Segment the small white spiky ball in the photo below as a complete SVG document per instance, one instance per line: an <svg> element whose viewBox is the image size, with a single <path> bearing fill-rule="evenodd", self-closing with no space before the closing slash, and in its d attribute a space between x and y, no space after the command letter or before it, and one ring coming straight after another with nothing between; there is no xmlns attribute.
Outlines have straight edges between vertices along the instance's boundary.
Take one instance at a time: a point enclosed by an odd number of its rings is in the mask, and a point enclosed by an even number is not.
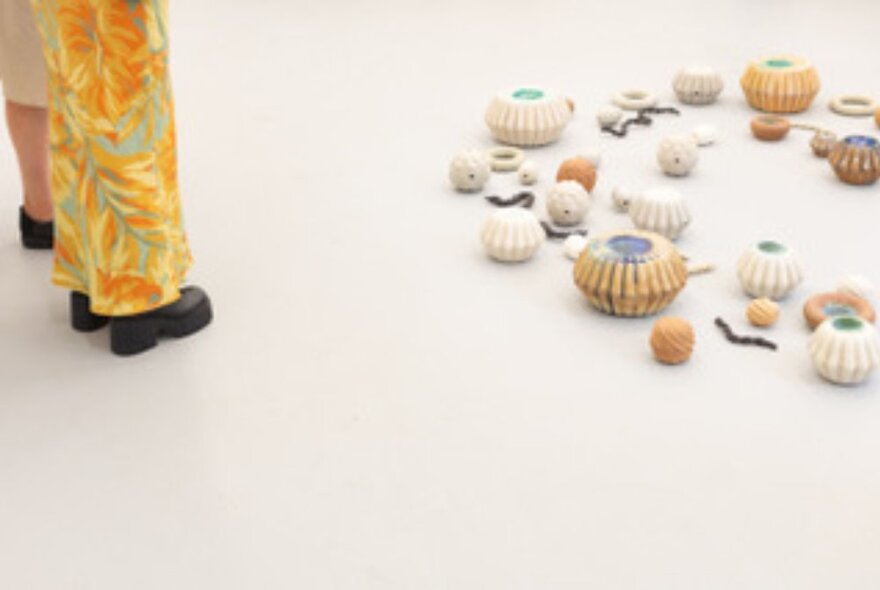
<svg viewBox="0 0 880 590"><path fill-rule="evenodd" d="M601 127L608 127L613 126L619 122L624 116L624 111L615 105L604 105L598 109L596 115L597 121Z"/></svg>
<svg viewBox="0 0 880 590"><path fill-rule="evenodd" d="M673 176L683 176L689 174L697 164L698 158L698 145L693 135L688 134L684 135L671 135L662 139L658 145L657 158L659 164L664 173Z"/></svg>
<svg viewBox="0 0 880 590"><path fill-rule="evenodd" d="M532 160L526 160L518 167L517 174L519 182L524 185L532 185L538 182L539 178L539 168L536 162Z"/></svg>
<svg viewBox="0 0 880 590"><path fill-rule="evenodd" d="M484 151L475 149L461 152L454 157L449 166L449 178L455 189L464 192L472 192L482 190L489 178L491 173L489 158Z"/></svg>
<svg viewBox="0 0 880 590"><path fill-rule="evenodd" d="M863 275L857 274L851 274L842 278L839 282L837 291L858 297L862 299L869 300L873 298L875 291L874 286L870 279Z"/></svg>
<svg viewBox="0 0 880 590"><path fill-rule="evenodd" d="M565 239L563 243L563 249L565 256L571 260L577 260L584 249L586 248L588 241L586 237L578 234L572 234Z"/></svg>
<svg viewBox="0 0 880 590"><path fill-rule="evenodd" d="M590 195L578 181L566 180L555 184L547 193L545 199L548 213L555 224L566 226L575 225L583 220L587 212L590 202Z"/></svg>

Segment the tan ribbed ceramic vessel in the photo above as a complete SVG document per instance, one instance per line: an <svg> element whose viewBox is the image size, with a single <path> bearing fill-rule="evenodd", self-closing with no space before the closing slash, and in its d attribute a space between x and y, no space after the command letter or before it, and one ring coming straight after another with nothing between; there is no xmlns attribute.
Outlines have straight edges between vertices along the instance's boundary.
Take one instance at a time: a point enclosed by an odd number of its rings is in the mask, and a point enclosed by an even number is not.
<svg viewBox="0 0 880 590"><path fill-rule="evenodd" d="M581 254L574 267L574 281L593 306L604 313L617 316L636 317L651 315L665 309L684 287L688 277L687 268L679 252L669 240L655 233L637 230L624 230L603 235L591 240Z"/></svg>
<svg viewBox="0 0 880 590"><path fill-rule="evenodd" d="M835 144L828 155L828 160L839 179L849 184L866 185L874 183L880 176L880 142L873 137L857 135L847 137Z"/></svg>
<svg viewBox="0 0 880 590"><path fill-rule="evenodd" d="M804 111L808 108L819 91L820 83L816 69L806 60L796 56L781 55L763 58L750 63L740 81L742 89L749 104L757 110L774 113L795 113Z"/></svg>
<svg viewBox="0 0 880 590"><path fill-rule="evenodd" d="M680 317L664 317L657 320L653 327L650 341L650 345L656 359L661 363L674 365L684 363L691 357L695 342L695 333L690 323Z"/></svg>

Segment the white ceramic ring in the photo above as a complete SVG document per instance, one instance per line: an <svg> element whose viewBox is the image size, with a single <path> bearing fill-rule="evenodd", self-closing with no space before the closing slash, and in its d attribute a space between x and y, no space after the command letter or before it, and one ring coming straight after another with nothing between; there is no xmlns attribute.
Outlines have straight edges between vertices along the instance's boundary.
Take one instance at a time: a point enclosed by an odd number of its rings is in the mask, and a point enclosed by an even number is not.
<svg viewBox="0 0 880 590"><path fill-rule="evenodd" d="M498 147L487 150L487 152L492 170L498 172L509 172L517 170L524 160L525 156L523 150L512 147Z"/></svg>
<svg viewBox="0 0 880 590"><path fill-rule="evenodd" d="M648 91L640 89L630 89L619 92L613 96L612 101L615 105L625 110L636 111L642 109L656 106L658 101L656 95Z"/></svg>
<svg viewBox="0 0 880 590"><path fill-rule="evenodd" d="M835 113L846 116L855 116L860 117L867 116L871 116L878 107L877 102L869 96L852 94L845 94L834 97L829 105L830 109Z"/></svg>

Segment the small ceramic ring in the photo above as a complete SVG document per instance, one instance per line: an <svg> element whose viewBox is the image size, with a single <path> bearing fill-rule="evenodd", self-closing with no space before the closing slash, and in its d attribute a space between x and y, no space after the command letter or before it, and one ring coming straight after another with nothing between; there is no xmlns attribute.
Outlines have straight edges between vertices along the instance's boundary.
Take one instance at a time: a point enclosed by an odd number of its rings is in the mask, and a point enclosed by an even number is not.
<svg viewBox="0 0 880 590"><path fill-rule="evenodd" d="M524 152L520 149L512 147L497 147L486 151L490 160L491 170L498 172L508 172L517 170L523 162L525 158Z"/></svg>
<svg viewBox="0 0 880 590"><path fill-rule="evenodd" d="M833 98L829 106L832 111L840 115L860 117L867 116L871 116L878 107L878 105L875 100L866 95L844 94Z"/></svg>
<svg viewBox="0 0 880 590"><path fill-rule="evenodd" d="M847 293L835 292L816 294L809 298L805 304L803 310L804 316L810 328L814 329L827 318L845 315L856 315L871 323L875 322L875 312L869 301Z"/></svg>
<svg viewBox="0 0 880 590"><path fill-rule="evenodd" d="M775 115L760 115L753 118L750 124L753 135L757 138L766 141L778 141L784 138L788 133L791 127L790 123L786 118Z"/></svg>
<svg viewBox="0 0 880 590"><path fill-rule="evenodd" d="M656 106L658 99L654 94L648 91L640 89L630 89L619 92L613 96L612 100L615 105L625 110L636 111L642 109Z"/></svg>

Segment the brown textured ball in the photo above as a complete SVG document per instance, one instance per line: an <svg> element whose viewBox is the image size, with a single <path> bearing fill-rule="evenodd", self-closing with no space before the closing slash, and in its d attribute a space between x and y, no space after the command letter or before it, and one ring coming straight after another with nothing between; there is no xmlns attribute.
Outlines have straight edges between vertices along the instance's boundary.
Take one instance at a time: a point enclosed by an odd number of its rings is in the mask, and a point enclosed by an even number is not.
<svg viewBox="0 0 880 590"><path fill-rule="evenodd" d="M592 163L585 158L578 156L565 160L558 169L556 180L559 182L567 180L572 180L577 182L583 186L588 192L591 192L596 183L597 172Z"/></svg>
<svg viewBox="0 0 880 590"><path fill-rule="evenodd" d="M674 365L686 362L691 356L695 342L695 336L694 331L690 323L682 318L666 316L657 320L653 326L650 343L655 358L661 363Z"/></svg>
<svg viewBox="0 0 880 590"><path fill-rule="evenodd" d="M782 117L774 115L759 115L752 119L750 125L753 135L757 138L766 141L778 141L784 138L788 133L790 129L790 122L786 119Z"/></svg>
<svg viewBox="0 0 880 590"><path fill-rule="evenodd" d="M832 133L823 131L820 131L815 134L810 143L811 148L816 157L827 158L837 141L837 137Z"/></svg>
<svg viewBox="0 0 880 590"><path fill-rule="evenodd" d="M774 324L778 320L780 313L779 305L775 302L768 298L760 298L752 301L747 308L746 315L749 322L756 327L768 327Z"/></svg>

